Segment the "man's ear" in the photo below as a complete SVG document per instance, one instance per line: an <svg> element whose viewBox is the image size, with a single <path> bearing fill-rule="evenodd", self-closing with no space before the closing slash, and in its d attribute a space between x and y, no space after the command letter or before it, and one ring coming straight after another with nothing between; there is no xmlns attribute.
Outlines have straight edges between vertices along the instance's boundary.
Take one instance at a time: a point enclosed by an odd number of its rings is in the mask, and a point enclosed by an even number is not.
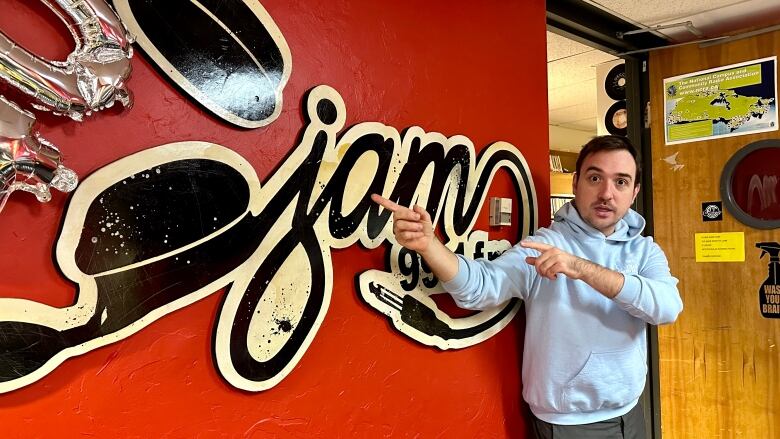
<svg viewBox="0 0 780 439"><path fill-rule="evenodd" d="M634 192L632 200L632 204L633 204L637 196L640 189L641 184L636 184L634 188Z"/></svg>

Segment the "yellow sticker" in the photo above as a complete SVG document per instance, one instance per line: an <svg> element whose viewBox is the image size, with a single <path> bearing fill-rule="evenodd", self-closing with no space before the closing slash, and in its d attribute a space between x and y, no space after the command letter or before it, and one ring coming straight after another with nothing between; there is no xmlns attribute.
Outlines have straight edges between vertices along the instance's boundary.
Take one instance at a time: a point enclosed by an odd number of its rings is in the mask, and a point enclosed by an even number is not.
<svg viewBox="0 0 780 439"><path fill-rule="evenodd" d="M721 233L695 233L695 242L696 262L745 262L744 232L725 232Z"/></svg>

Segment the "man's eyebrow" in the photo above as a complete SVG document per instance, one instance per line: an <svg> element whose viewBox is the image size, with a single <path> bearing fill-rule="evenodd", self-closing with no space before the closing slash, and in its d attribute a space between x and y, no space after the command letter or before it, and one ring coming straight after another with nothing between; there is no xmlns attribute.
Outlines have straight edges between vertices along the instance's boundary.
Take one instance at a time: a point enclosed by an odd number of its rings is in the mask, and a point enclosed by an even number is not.
<svg viewBox="0 0 780 439"><path fill-rule="evenodd" d="M603 173L605 172L600 168L595 166L589 166L585 171L586 172L593 171L604 174ZM633 177L630 174L626 173L617 173L616 175L619 177L629 179L627 180L631 181Z"/></svg>

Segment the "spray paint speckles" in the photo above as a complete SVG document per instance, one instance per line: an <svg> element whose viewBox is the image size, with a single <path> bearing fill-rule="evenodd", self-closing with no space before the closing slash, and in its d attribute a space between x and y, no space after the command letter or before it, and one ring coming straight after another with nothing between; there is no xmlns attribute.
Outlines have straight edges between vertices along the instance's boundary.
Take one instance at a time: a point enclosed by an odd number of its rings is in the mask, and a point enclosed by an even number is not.
<svg viewBox="0 0 780 439"><path fill-rule="evenodd" d="M278 331L285 332L285 333L290 332L293 328L292 324L289 319L274 319L277 324Z"/></svg>

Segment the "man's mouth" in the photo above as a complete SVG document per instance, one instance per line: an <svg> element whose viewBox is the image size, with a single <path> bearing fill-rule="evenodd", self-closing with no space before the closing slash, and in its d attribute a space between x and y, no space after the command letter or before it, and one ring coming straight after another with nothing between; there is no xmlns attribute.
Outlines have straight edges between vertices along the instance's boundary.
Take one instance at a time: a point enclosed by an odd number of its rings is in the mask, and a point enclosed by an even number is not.
<svg viewBox="0 0 780 439"><path fill-rule="evenodd" d="M611 208L607 206L600 205L594 207L595 213L596 211L597 216L604 217L611 215L614 210L614 209Z"/></svg>

